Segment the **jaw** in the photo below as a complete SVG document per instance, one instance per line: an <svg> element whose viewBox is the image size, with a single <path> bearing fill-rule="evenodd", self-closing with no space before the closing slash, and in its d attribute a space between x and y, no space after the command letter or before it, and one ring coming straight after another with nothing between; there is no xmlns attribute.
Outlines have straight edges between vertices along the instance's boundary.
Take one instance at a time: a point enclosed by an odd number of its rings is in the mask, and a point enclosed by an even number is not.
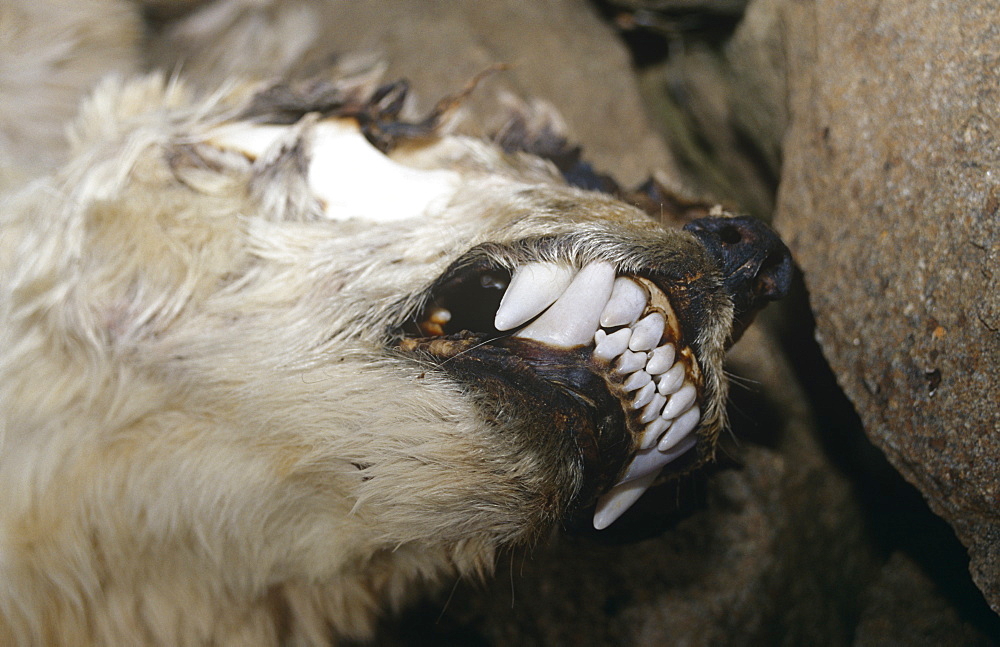
<svg viewBox="0 0 1000 647"><path fill-rule="evenodd" d="M641 272L621 272L609 261L593 260L578 268L568 262L515 262L512 271L493 258L459 261L430 288L426 305L396 347L405 354L433 362L459 382L468 385L487 422L530 436L530 450L564 466L560 515L564 518L590 514L596 529L607 527L635 502L648 487L663 476L686 471L710 458L720 423L718 412L725 395L712 367L707 381L698 360L698 347L706 345L703 332L683 321L691 306L680 296L685 309L675 308L668 293L681 292L662 267L642 266ZM719 326L727 326L726 311L713 318Z"/></svg>

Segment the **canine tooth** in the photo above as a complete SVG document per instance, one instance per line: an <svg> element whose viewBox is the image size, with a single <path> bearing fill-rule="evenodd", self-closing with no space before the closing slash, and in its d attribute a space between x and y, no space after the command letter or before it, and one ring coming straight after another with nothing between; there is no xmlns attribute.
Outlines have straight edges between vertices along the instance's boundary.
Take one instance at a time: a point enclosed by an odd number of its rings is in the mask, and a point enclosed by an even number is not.
<svg viewBox="0 0 1000 647"><path fill-rule="evenodd" d="M658 473L654 472L647 475L646 477L617 485L599 499L594 513L593 524L595 529L602 530L608 527L633 505L656 479Z"/></svg>
<svg viewBox="0 0 1000 647"><path fill-rule="evenodd" d="M656 375L664 373L670 368L673 363L675 355L675 350L672 344L666 344L655 349L650 355L645 370L651 374Z"/></svg>
<svg viewBox="0 0 1000 647"><path fill-rule="evenodd" d="M657 448L660 451L668 451L687 436L697 425L700 419L700 411L698 407L694 406L675 420L670 426L669 430L658 443Z"/></svg>
<svg viewBox="0 0 1000 647"><path fill-rule="evenodd" d="M638 479L652 473L656 473L664 466L676 459L693 446L697 440L696 436L689 435L671 449L664 452L654 448L637 452L619 483L624 483Z"/></svg>
<svg viewBox="0 0 1000 647"><path fill-rule="evenodd" d="M595 529L601 530L606 528L623 514L655 481L662 467L676 459L694 446L698 440L693 436L688 436L672 449L664 453L654 449L637 452L623 479L598 500L593 521Z"/></svg>
<svg viewBox="0 0 1000 647"><path fill-rule="evenodd" d="M639 449L648 449L656 445L660 436L667 428L671 426L671 422L660 417L647 424L643 431L639 443Z"/></svg>
<svg viewBox="0 0 1000 647"><path fill-rule="evenodd" d="M650 381L638 390L632 403L631 406L634 411L647 405L651 401L656 393L656 385L654 382Z"/></svg>
<svg viewBox="0 0 1000 647"><path fill-rule="evenodd" d="M632 324L642 313L646 306L647 300L646 291L637 283L626 277L619 277L615 280L611 296L601 315L600 322L603 327L612 327Z"/></svg>
<svg viewBox="0 0 1000 647"><path fill-rule="evenodd" d="M663 410L662 417L666 419L672 419L677 417L688 409L695 400L697 394L694 386L689 383L685 383L684 386L671 396L669 401Z"/></svg>
<svg viewBox="0 0 1000 647"><path fill-rule="evenodd" d="M634 326L632 335L629 342L629 349L635 351L648 351L653 349L658 344L663 333L665 321L661 314L654 312L640 320Z"/></svg>
<svg viewBox="0 0 1000 647"><path fill-rule="evenodd" d="M623 375L629 374L643 369L646 363L647 357L646 353L642 352L637 353L626 350L617 361L615 370L618 374Z"/></svg>
<svg viewBox="0 0 1000 647"><path fill-rule="evenodd" d="M529 321L555 302L568 286L575 275L575 270L571 266L545 262L536 262L523 265L515 269L495 316L495 327L500 331L512 329Z"/></svg>
<svg viewBox="0 0 1000 647"><path fill-rule="evenodd" d="M650 403L648 403L639 419L640 422L645 424L651 422L659 417L661 412L666 401L666 397L658 393L656 393Z"/></svg>
<svg viewBox="0 0 1000 647"><path fill-rule="evenodd" d="M605 333L603 339L599 340L595 349L592 354L601 359L610 360L620 355L627 350L632 331L628 328L623 328L609 335ZM599 330L597 334L598 335L605 331Z"/></svg>
<svg viewBox="0 0 1000 647"><path fill-rule="evenodd" d="M624 389L629 392L639 389L651 383L652 379L650 375L644 371L640 370L630 375L626 380L623 386Z"/></svg>
<svg viewBox="0 0 1000 647"><path fill-rule="evenodd" d="M684 366L678 361L670 370L663 374L658 383L658 392L664 395L670 395L676 392L683 385L685 374Z"/></svg>
<svg viewBox="0 0 1000 647"><path fill-rule="evenodd" d="M598 328L600 313L609 299L615 277L615 267L607 262L599 261L590 263L580 270L556 301L536 320L517 333L518 337L526 338L557 347L568 348L585 344L592 340Z"/></svg>

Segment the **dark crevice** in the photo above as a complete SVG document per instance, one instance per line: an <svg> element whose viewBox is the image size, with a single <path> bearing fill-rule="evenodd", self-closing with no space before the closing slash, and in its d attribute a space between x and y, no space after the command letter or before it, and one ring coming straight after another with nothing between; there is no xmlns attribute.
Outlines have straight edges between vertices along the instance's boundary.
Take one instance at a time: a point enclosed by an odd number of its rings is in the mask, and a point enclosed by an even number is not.
<svg viewBox="0 0 1000 647"><path fill-rule="evenodd" d="M786 355L792 359L793 369L815 412L819 439L827 456L852 483L872 541L884 559L897 550L912 559L934 583L938 593L948 601L963 620L988 636L1000 636L1000 618L992 612L982 594L971 579L968 554L949 524L932 512L923 496L894 469L885 456L868 438L858 415L840 387L815 338L815 320L809 307L805 288L798 273L791 296L779 306L783 311L783 325L777 333Z"/></svg>
<svg viewBox="0 0 1000 647"><path fill-rule="evenodd" d="M624 3L613 0L593 0L593 5L604 19L616 28L632 56L633 64L639 69L661 63L669 57L671 50L684 40L690 38L719 47L729 39L741 19L745 3L738 0L717 0L712 2L690 3L685 7L655 9L635 7L635 3Z"/></svg>

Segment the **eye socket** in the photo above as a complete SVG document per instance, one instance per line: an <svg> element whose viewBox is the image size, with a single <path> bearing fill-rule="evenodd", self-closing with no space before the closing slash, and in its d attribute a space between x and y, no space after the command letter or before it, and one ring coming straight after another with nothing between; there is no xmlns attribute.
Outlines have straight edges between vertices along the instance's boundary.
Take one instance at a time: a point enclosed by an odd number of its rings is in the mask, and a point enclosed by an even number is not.
<svg viewBox="0 0 1000 647"><path fill-rule="evenodd" d="M509 271L492 268L473 268L459 273L447 280L434 290L432 297L418 317L415 328L408 332L420 336L442 336L467 331L475 333L500 334L494 325L495 315L511 277Z"/></svg>

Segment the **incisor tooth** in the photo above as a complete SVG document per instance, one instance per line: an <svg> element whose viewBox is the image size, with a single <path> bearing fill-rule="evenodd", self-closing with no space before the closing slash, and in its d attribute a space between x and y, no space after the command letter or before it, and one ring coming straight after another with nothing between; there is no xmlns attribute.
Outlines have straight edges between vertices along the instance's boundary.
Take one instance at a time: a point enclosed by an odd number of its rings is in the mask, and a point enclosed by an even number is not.
<svg viewBox="0 0 1000 647"><path fill-rule="evenodd" d="M571 266L546 262L527 263L514 271L509 285L503 296L495 317L495 327L500 331L512 329L532 319L556 301L570 283L576 272Z"/></svg>
<svg viewBox="0 0 1000 647"><path fill-rule="evenodd" d="M660 417L647 424L644 429L640 438L639 449L648 449L656 445L659 437L672 423Z"/></svg>
<svg viewBox="0 0 1000 647"><path fill-rule="evenodd" d="M556 301L537 319L515 335L557 347L568 348L590 343L598 328L600 315L610 297L615 277L615 267L608 262L598 261L589 264L580 270Z"/></svg>
<svg viewBox="0 0 1000 647"><path fill-rule="evenodd" d="M624 383L623 388L628 392L634 391L643 387L650 383L652 379L650 375L644 371L637 371L629 376Z"/></svg>
<svg viewBox="0 0 1000 647"><path fill-rule="evenodd" d="M675 420L670 426L669 430L660 441L657 446L658 451L668 451L687 436L697 425L700 419L700 411L698 407L694 406Z"/></svg>
<svg viewBox="0 0 1000 647"><path fill-rule="evenodd" d="M628 328L623 328L599 340L592 354L601 359L610 360L622 354L628 347L629 341L632 331ZM598 335L603 331L599 330Z"/></svg>
<svg viewBox="0 0 1000 647"><path fill-rule="evenodd" d="M662 417L666 419L672 419L677 417L688 409L695 400L697 394L694 386L686 382L684 386L671 396L663 410Z"/></svg>
<svg viewBox="0 0 1000 647"><path fill-rule="evenodd" d="M670 395L676 392L683 385L685 374L684 366L678 361L670 370L663 374L658 383L658 392L664 395Z"/></svg>
<svg viewBox="0 0 1000 647"><path fill-rule="evenodd" d="M665 344L657 348L650 354L646 367L646 371L654 375L662 374L668 370L673 363L675 355L675 350L672 344Z"/></svg>
<svg viewBox="0 0 1000 647"><path fill-rule="evenodd" d="M651 381L638 390L631 405L632 409L635 410L642 408L648 404L656 393L656 385Z"/></svg>
<svg viewBox="0 0 1000 647"><path fill-rule="evenodd" d="M611 297L601 315L600 322L603 327L613 327L632 324L644 311L647 301L647 295L645 289L627 277L620 277L615 280Z"/></svg>
<svg viewBox="0 0 1000 647"><path fill-rule="evenodd" d="M656 393L650 403L648 403L639 419L640 423L648 423L658 418L666 400L665 396L658 393Z"/></svg>
<svg viewBox="0 0 1000 647"><path fill-rule="evenodd" d="M629 349L635 351L649 351L656 347L663 333L665 322L664 317L660 314L655 312L648 315L636 323L633 328L633 332L629 342Z"/></svg>
<svg viewBox="0 0 1000 647"><path fill-rule="evenodd" d="M624 375L633 373L644 368L647 358L646 353L642 352L636 353L629 351L625 351L621 356L616 363L615 371L620 375Z"/></svg>

